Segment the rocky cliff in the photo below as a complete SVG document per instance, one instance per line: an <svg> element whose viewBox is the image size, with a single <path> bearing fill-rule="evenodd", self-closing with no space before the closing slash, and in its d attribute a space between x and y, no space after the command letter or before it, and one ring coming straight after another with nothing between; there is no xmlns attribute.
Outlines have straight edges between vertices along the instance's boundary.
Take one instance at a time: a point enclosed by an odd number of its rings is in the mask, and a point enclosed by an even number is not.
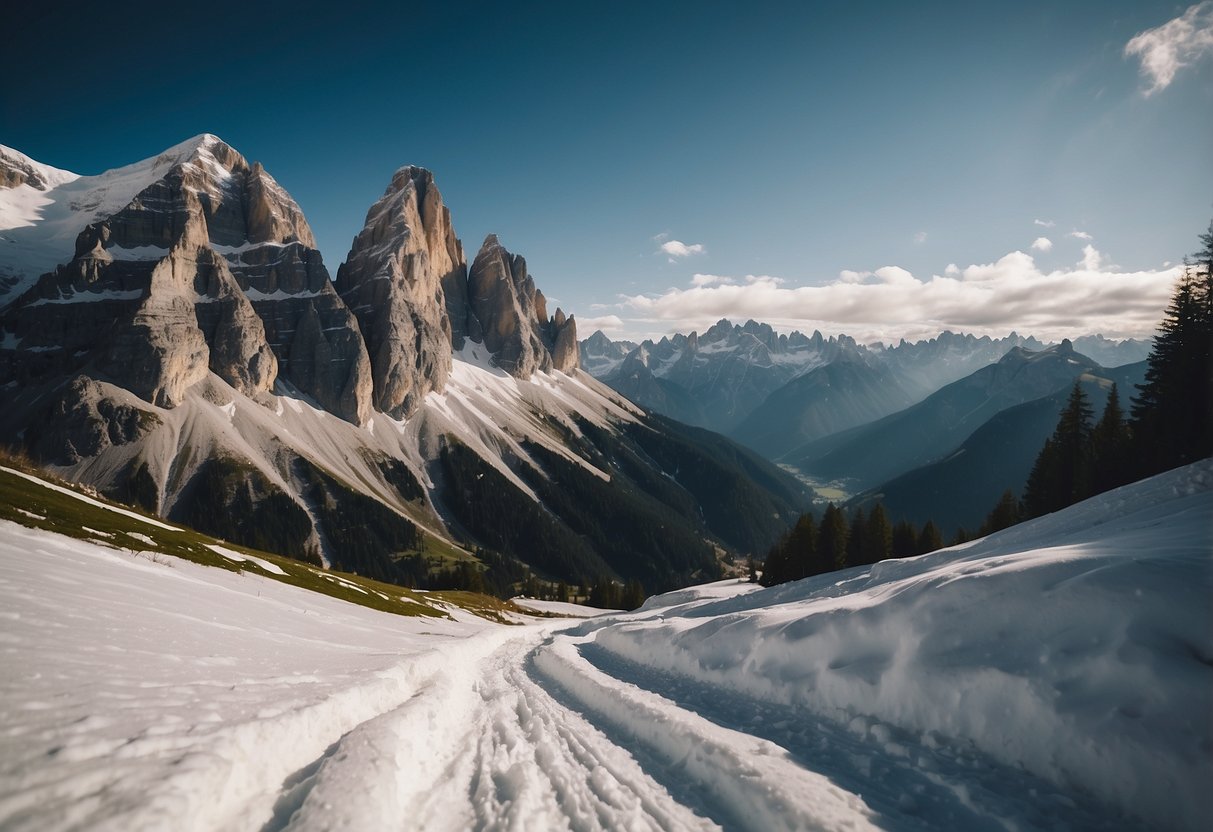
<svg viewBox="0 0 1213 832"><path fill-rule="evenodd" d="M492 354L497 365L517 378L527 378L536 371L558 370L567 372L579 366L575 320L558 309L553 317L548 319L545 298L528 273L525 258L507 251L495 235L491 234L485 239L469 272L468 283L469 306L481 325L484 344Z"/></svg>
<svg viewBox="0 0 1213 832"><path fill-rule="evenodd" d="M143 162L94 176L75 176L0 147L0 229L7 237L0 259L0 302L0 440L21 446L60 474L214 535L386 580L413 584L429 580L426 540L485 554L484 566L507 591L520 574L520 559L549 578L579 583L607 575L666 588L718 575L720 551L759 551L802 508L805 494L796 482L735 447L653 420L579 370L576 321L558 308L551 314L524 261L490 236L470 270L431 172L402 167L370 210L333 285L299 206L266 172L215 137L204 134ZM726 506L755 506L740 516Z"/></svg>
<svg viewBox="0 0 1213 832"><path fill-rule="evenodd" d="M448 211L429 171L410 166L398 169L383 196L369 209L364 228L355 238L346 261L338 270L336 289L358 319L371 359L375 408L399 419L413 414L428 391L442 390L451 370L452 326L447 297L457 317L459 337L466 335L465 302L466 267L460 242L455 236Z"/></svg>
<svg viewBox="0 0 1213 832"><path fill-rule="evenodd" d="M253 394L270 390L279 376L350 422L370 415L370 366L356 323L332 288L310 230L297 205L259 165L249 166L242 156L215 136L195 139L191 150L113 215L87 226L78 236L74 258L43 277L4 312L5 341L14 349L0 352L0 379L26 383L55 374L88 372L130 390L152 403L169 408L180 403L186 390L212 372L241 392Z"/></svg>

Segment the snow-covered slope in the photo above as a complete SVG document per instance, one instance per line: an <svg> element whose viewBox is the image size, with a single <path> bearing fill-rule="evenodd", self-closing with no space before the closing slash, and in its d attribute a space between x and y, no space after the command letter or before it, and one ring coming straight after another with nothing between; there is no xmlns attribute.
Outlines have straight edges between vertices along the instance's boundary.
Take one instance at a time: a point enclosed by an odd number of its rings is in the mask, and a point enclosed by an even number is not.
<svg viewBox="0 0 1213 832"><path fill-rule="evenodd" d="M6 306L34 283L40 275L72 259L77 235L89 224L105 219L123 208L140 192L187 158L209 137L204 135L189 139L151 158L96 175L83 176L39 163L17 150L0 145L0 170L26 168L37 172L37 183L30 180L9 188L0 187L0 308Z"/></svg>
<svg viewBox="0 0 1213 832"><path fill-rule="evenodd" d="M641 411L585 373L538 373L523 382L490 365L481 345L470 343L456 358L446 390L428 395L419 413L405 422L376 411L362 427L333 416L281 382L275 394L254 398L244 395L214 376L176 408L157 408L110 384L102 388L112 400L136 409L151 427L142 443L111 444L98 453L55 469L71 480L91 483L105 491L119 481L134 463L145 463L161 490L161 508L166 515L172 514L183 492L203 464L218 454L252 466L283 492L305 505L302 487L283 460L295 454L336 475L365 494L388 505L437 536L447 534L429 499L420 505L403 497L386 479L380 463L385 459L403 460L419 483L433 487L425 468L450 438L467 445L520 489L534 498L533 491L504 460L529 458L522 441L541 446L601 478L608 476L565 445L554 426L579 434L578 419L611 430L635 420Z"/></svg>
<svg viewBox="0 0 1213 832"><path fill-rule="evenodd" d="M204 567L173 558L152 558L0 522L0 629L5 671L0 677L0 827L7 829L161 829L255 828L271 820L276 796L291 776L323 756L326 748L352 727L405 701L440 665L468 651L467 637L492 625L389 615L257 576Z"/></svg>
<svg viewBox="0 0 1213 832"><path fill-rule="evenodd" d="M930 758L932 748L966 748L1111 807L1151 827L1200 830L1213 823L1208 784L1213 782L1213 462L1205 461L1115 491L970 544L903 561L892 561L723 599L690 590L653 599L631 620L584 625L594 640L581 648L587 656L624 661L748 700L814 714L869 739L888 755Z"/></svg>
<svg viewBox="0 0 1213 832"><path fill-rule="evenodd" d="M372 829L400 827L435 829L913 829L1207 829L1213 817L1207 786L1213 776L1213 545L1213 463L1206 460L962 547L769 589L728 581L659 596L635 613L519 626L404 618L358 607L270 580L102 546L0 522L0 643L7 671L0 677L0 828L16 830Z"/></svg>

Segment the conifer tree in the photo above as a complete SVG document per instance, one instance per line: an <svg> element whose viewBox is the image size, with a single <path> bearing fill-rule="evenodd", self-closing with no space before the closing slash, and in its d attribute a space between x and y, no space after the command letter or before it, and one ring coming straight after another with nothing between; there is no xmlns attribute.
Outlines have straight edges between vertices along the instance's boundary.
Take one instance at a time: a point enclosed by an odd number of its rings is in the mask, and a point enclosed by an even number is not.
<svg viewBox="0 0 1213 832"><path fill-rule="evenodd" d="M1092 430L1090 451L1091 483L1091 494L1098 494L1129 482L1130 476L1128 464L1130 436L1128 427L1124 419L1115 382L1110 389L1104 410L1099 421Z"/></svg>
<svg viewBox="0 0 1213 832"><path fill-rule="evenodd" d="M817 562L817 532L812 514L806 512L799 519L788 536L786 546L790 576L789 580L797 580L824 571Z"/></svg>
<svg viewBox="0 0 1213 832"><path fill-rule="evenodd" d="M934 551L943 547L942 536L933 521L928 520L919 534L917 549L917 554L924 554Z"/></svg>
<svg viewBox="0 0 1213 832"><path fill-rule="evenodd" d="M1076 380L1052 436L1045 442L1029 476L1024 498L1024 514L1030 518L1053 512L1086 498L1090 493L1090 459L1091 409L1080 382Z"/></svg>
<svg viewBox="0 0 1213 832"><path fill-rule="evenodd" d="M1149 356L1146 377L1133 400L1131 421L1132 445L1137 464L1136 476L1146 476L1213 454L1213 261L1213 226L1211 222L1209 233L1199 235L1204 248L1193 258L1185 258L1185 266Z"/></svg>
<svg viewBox="0 0 1213 832"><path fill-rule="evenodd" d="M791 580L791 570L789 560L788 533L773 545L769 551L763 563L762 572L759 582L764 586L773 586Z"/></svg>
<svg viewBox="0 0 1213 832"><path fill-rule="evenodd" d="M1007 489L986 518L979 531L979 536L985 536L1012 526L1020 522L1021 518L1020 504L1011 490Z"/></svg>
<svg viewBox="0 0 1213 832"><path fill-rule="evenodd" d="M892 557L893 552L892 548L893 532L883 505L879 502L873 509L868 518L865 536L867 547L864 563L874 563Z"/></svg>
<svg viewBox="0 0 1213 832"><path fill-rule="evenodd" d="M847 567L847 524L842 511L830 502L823 516L817 542L818 560L824 564L829 564L828 569L839 569Z"/></svg>
<svg viewBox="0 0 1213 832"><path fill-rule="evenodd" d="M916 554L918 542L918 532L910 522L903 520L894 525L892 533L892 557L897 558L909 557Z"/></svg>
<svg viewBox="0 0 1213 832"><path fill-rule="evenodd" d="M1044 515L1060 508L1056 487L1059 465L1058 456L1053 442L1050 437L1045 442L1034 463L1025 486L1021 514L1028 519Z"/></svg>
<svg viewBox="0 0 1213 832"><path fill-rule="evenodd" d="M854 566L868 563L866 558L867 554L866 528L867 520L862 507L857 507L853 513L847 536L847 564Z"/></svg>
<svg viewBox="0 0 1213 832"><path fill-rule="evenodd" d="M638 580L632 579L625 584L620 597L620 607L625 610L634 610L640 607L644 603L646 596L642 585Z"/></svg>

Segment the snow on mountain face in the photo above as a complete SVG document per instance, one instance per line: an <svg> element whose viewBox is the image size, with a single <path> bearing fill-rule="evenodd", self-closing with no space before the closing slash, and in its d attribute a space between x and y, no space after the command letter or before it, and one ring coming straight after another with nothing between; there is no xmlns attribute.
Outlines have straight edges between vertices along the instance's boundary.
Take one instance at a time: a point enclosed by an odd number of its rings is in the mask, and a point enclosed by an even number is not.
<svg viewBox="0 0 1213 832"><path fill-rule="evenodd" d="M122 207L90 224L77 236L71 261L40 277L32 289L3 311L6 349L0 360L0 376L20 384L36 384L54 376L84 371L116 382L155 404L173 406L210 371L241 391L254 393L270 389L279 375L344 418L358 422L370 409L370 367L355 321L336 296L300 208L258 163L251 165L231 147L209 133L179 144L154 159L95 178L140 189L133 196L111 192L94 209L107 212L121 199Z"/></svg>
<svg viewBox="0 0 1213 832"><path fill-rule="evenodd" d="M0 187L0 309L9 304L40 276L72 258L77 236L89 224L103 220L126 206L136 195L215 137L205 134L181 143L152 158L96 175L82 176L38 163L18 151L0 145L0 176L9 182L20 182L14 187ZM38 172L38 183L13 173L25 168Z"/></svg>
<svg viewBox="0 0 1213 832"><path fill-rule="evenodd" d="M597 330L588 338L580 342L579 349L581 367L597 378L603 378L615 370L631 351L635 350L639 345L629 341L612 341L601 330Z"/></svg>
<svg viewBox="0 0 1213 832"><path fill-rule="evenodd" d="M142 187L125 204L78 234L73 255L0 312L0 429L70 476L214 534L319 563L325 559L384 581L415 582L426 540L435 538L522 559L554 579L580 581L606 574L638 578L661 588L720 572L717 551L761 549L808 496L784 473L696 437L674 437L678 426L636 424L646 417L577 369L576 321L559 309L551 316L523 261L490 236L470 272L431 172L402 167L368 216L333 287L299 206L264 170L215 137L206 134L126 171ZM701 507L725 496L761 504L758 516L731 523ZM586 520L599 511L626 527L627 544L608 538L605 524ZM350 513L366 520L369 543L345 541ZM717 474L709 484L678 473L692 460Z"/></svg>

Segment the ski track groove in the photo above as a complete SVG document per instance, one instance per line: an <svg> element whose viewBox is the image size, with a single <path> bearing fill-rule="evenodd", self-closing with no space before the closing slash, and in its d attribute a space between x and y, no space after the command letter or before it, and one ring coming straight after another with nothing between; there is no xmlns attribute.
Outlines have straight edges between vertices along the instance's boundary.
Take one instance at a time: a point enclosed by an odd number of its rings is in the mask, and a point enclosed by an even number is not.
<svg viewBox="0 0 1213 832"><path fill-rule="evenodd" d="M411 696L395 708L354 727L313 762L286 779L261 832L296 831L341 827L506 832L535 829L608 830L928 829L948 826L978 830L1053 828L1076 830L1107 828L1109 815L1021 772L1006 769L967 748L923 744L908 736L874 738L871 732L791 708L746 699L624 659L597 644L581 623L531 625L499 637L471 663L450 663L419 679Z"/></svg>

